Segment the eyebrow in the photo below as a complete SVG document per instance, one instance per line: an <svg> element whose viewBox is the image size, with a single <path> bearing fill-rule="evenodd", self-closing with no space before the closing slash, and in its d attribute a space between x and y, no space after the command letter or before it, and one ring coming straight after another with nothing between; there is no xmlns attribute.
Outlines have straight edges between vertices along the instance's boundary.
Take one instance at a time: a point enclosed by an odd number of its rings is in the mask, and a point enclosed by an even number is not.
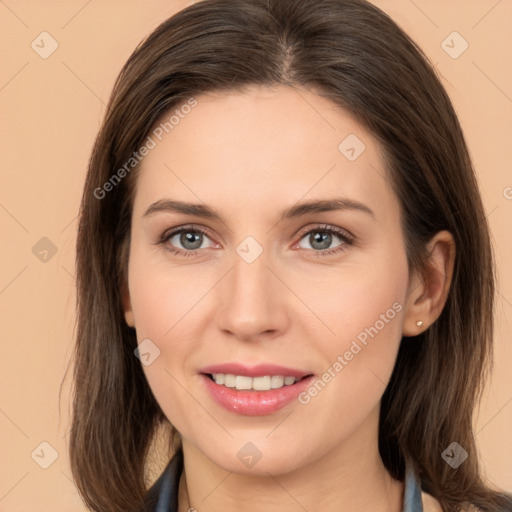
<svg viewBox="0 0 512 512"><path fill-rule="evenodd" d="M348 210L359 211L375 217L374 212L367 206L360 202L344 198L327 199L305 202L296 204L286 209L282 212L278 222L307 215L331 211L339 211ZM167 199L162 199L151 204L144 213L142 217L147 217L162 212L179 213L201 217L213 220L217 220L227 224L222 215L214 209L206 205Z"/></svg>

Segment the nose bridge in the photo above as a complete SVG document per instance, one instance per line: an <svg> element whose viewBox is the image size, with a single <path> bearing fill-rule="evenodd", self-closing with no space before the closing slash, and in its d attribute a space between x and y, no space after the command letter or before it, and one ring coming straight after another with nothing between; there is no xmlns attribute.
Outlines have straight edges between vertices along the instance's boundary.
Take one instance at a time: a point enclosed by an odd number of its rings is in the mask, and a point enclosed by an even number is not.
<svg viewBox="0 0 512 512"><path fill-rule="evenodd" d="M256 300L261 303L260 299L264 299L270 288L269 277L272 275L267 267L269 265L268 256L263 254L259 255L254 261L246 260L238 252L234 259L234 266L232 274L232 283L234 295L238 295L239 299L244 298Z"/></svg>
<svg viewBox="0 0 512 512"><path fill-rule="evenodd" d="M238 337L246 339L256 336L265 332L276 331L284 328L286 315L284 310L285 304L274 275L267 267L272 265L269 254L264 250L257 255L250 239L247 243L241 242L233 256L233 268L224 281L220 299L221 306L218 315L218 325L222 330L229 331Z"/></svg>

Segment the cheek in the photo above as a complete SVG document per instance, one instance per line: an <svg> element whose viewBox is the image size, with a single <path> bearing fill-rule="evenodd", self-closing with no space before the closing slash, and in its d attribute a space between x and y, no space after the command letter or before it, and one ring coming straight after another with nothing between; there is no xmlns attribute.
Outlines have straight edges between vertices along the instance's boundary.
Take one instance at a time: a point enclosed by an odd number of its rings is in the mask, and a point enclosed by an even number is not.
<svg viewBox="0 0 512 512"><path fill-rule="evenodd" d="M200 285L201 281L187 279L175 269L165 270L160 265L146 263L150 259L141 251L140 256L135 250L130 260L129 275L131 305L134 313L138 343L148 339L157 347L158 355L147 365L143 365L143 370L151 390L164 413L178 431L187 432L192 429L196 412L190 404L191 396L187 390L189 386L187 368L187 362L191 353L195 350L197 345L194 340L199 338L194 335L200 311L197 305L206 290L206 285Z"/></svg>
<svg viewBox="0 0 512 512"><path fill-rule="evenodd" d="M349 349L355 340L364 348L369 348L372 340L372 349L364 352L387 354L387 349L396 350L401 337L404 306L408 280L408 273L406 260L398 255L392 266L384 262L374 261L365 265L341 270L331 279L322 281L322 289L315 290L311 283L302 290L309 295L309 302L329 329L330 333L326 330L321 343L322 349L328 352L330 359Z"/></svg>
<svg viewBox="0 0 512 512"><path fill-rule="evenodd" d="M322 319L332 332L316 337L316 349L320 351L325 368L318 383L310 388L303 397L303 404L315 401L315 410L330 417L324 421L347 421L345 414L350 412L353 419L362 418L378 404L392 373L401 339L408 275L406 257L396 253L394 261L381 260L365 267L354 268L325 285L323 305L317 295L316 309L322 312Z"/></svg>
<svg viewBox="0 0 512 512"><path fill-rule="evenodd" d="M129 285L131 305L133 310L139 339L148 337L163 342L171 338L179 330L187 329L187 325L197 320L194 316L198 305L213 283L212 277L201 271L197 265L185 270L170 266L161 255L157 258L142 249L134 248L130 258L129 273Z"/></svg>

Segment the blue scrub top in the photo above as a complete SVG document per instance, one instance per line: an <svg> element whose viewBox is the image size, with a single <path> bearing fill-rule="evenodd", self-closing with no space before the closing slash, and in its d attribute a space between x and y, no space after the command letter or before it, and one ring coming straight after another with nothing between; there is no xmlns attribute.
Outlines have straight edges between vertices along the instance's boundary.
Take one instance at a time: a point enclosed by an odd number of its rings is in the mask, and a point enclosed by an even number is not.
<svg viewBox="0 0 512 512"><path fill-rule="evenodd" d="M171 460L162 474L148 491L146 499L146 504L144 508L144 512L177 512L178 508L178 493L179 481L183 467L183 454L180 449ZM413 472L408 468L406 470L404 500L404 504L402 512L423 512L423 508L421 494L421 488Z"/></svg>

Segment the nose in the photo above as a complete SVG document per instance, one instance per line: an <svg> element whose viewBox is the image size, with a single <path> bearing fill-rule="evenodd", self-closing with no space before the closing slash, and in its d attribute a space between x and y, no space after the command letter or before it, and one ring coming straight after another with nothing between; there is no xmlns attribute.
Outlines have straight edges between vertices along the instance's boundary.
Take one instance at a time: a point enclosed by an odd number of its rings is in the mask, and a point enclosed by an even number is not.
<svg viewBox="0 0 512 512"><path fill-rule="evenodd" d="M243 341L251 341L278 337L287 329L289 318L287 313L288 309L286 302L289 298L286 287L276 276L276 271L269 268L265 252L250 264L236 254L234 258L234 267L217 290L220 307L217 311L217 324L219 329Z"/></svg>

